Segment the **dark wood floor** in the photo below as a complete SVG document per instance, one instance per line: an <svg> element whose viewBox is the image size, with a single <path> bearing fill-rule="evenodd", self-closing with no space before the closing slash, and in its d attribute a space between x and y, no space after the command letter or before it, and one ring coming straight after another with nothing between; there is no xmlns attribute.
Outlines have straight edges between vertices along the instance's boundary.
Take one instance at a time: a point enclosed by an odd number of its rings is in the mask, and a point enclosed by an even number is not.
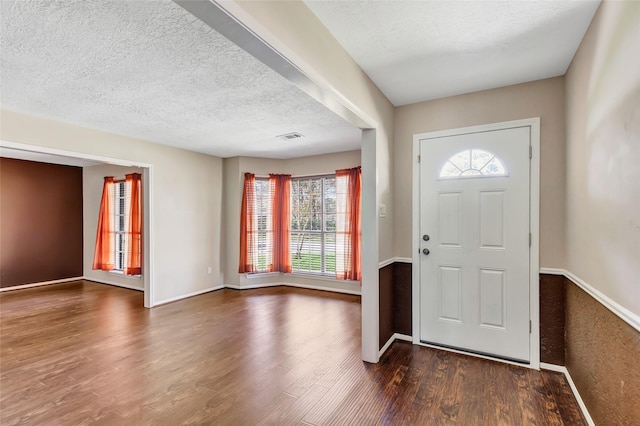
<svg viewBox="0 0 640 426"><path fill-rule="evenodd" d="M291 424L421 425L442 424L483 425L584 425L576 402L562 374L543 372L396 342L376 366L360 361L360 312L359 297L283 287L240 291L225 289L145 311L142 293L88 282L78 282L2 293L0 299L0 424L65 425L92 424L134 425L214 424L218 425Z"/></svg>

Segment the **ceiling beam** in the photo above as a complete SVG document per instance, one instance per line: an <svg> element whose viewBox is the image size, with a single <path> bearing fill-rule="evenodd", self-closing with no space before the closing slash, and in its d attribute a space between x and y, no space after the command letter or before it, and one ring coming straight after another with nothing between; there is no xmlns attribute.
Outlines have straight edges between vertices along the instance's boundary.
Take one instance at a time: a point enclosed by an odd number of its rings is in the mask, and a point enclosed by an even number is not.
<svg viewBox="0 0 640 426"><path fill-rule="evenodd" d="M328 109L355 126L361 128L372 128L372 124L368 123L341 102L334 94L318 85L302 71L265 41L226 11L219 5L209 0L172 0L214 30L219 33L269 67L313 98Z"/></svg>

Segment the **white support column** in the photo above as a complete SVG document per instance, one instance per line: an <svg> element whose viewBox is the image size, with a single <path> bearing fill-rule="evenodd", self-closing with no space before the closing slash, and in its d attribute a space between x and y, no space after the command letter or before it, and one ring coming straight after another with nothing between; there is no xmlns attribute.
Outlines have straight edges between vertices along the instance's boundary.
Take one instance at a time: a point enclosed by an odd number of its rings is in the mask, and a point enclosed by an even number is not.
<svg viewBox="0 0 640 426"><path fill-rule="evenodd" d="M362 162L362 281L361 298L362 320L362 359L367 362L377 363L379 359L379 286L378 263L378 222L377 207L378 203L377 188L376 139L376 133L375 129L362 130L362 144L361 148Z"/></svg>
<svg viewBox="0 0 640 426"><path fill-rule="evenodd" d="M144 307L149 308L154 307L153 289L154 291L153 268L153 255L154 251L153 244L153 230L152 190L153 180L152 165L143 169L143 179L142 183L143 195L143 269L144 291Z"/></svg>

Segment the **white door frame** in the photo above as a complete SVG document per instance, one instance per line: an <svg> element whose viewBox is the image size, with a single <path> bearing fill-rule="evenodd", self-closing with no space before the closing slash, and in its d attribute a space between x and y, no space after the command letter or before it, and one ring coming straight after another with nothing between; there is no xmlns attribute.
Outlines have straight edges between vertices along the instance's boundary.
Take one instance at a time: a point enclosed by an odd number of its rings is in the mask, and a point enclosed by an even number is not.
<svg viewBox="0 0 640 426"><path fill-rule="evenodd" d="M438 138L463 134L500 130L518 127L530 127L531 158L530 169L530 228L531 236L529 281L530 285L530 318L531 322L530 345L530 363L526 365L491 357L469 353L471 355L518 365L525 365L534 369L539 369L540 365L539 299L539 218L540 196L540 117L452 129L418 134L413 135L413 146L412 213L412 316L413 344L429 346L420 342L420 268L419 235L420 231L419 224L420 192L419 180L420 174L419 160L420 150L420 140Z"/></svg>
<svg viewBox="0 0 640 426"><path fill-rule="evenodd" d="M153 171L152 164L101 156L78 152L14 142L4 140L0 140L0 146L13 149L30 152L48 154L98 162L106 164L128 167L138 167L143 169L142 177L143 181L143 244L143 268L144 296L144 307L149 308L154 307L154 286L153 259L154 253L152 229L153 229L153 204L152 199Z"/></svg>

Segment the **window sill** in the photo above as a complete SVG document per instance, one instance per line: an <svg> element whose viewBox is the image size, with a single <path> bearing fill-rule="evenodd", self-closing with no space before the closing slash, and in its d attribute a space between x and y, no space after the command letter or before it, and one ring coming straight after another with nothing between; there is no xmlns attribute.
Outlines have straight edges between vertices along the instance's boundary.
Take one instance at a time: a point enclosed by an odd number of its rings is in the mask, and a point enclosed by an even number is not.
<svg viewBox="0 0 640 426"><path fill-rule="evenodd" d="M281 272L260 272L256 273L244 273L244 276L248 279L253 279L262 278L281 275Z"/></svg>
<svg viewBox="0 0 640 426"><path fill-rule="evenodd" d="M332 282L337 283L356 283L360 284L360 281L348 280L344 280L336 279L334 274L327 274L308 272L294 272L290 273L272 272L260 272L258 273L244 273L244 276L248 279L255 279L271 277L276 276L285 276L289 277L311 279L315 280Z"/></svg>
<svg viewBox="0 0 640 426"><path fill-rule="evenodd" d="M327 274L307 272L293 272L285 274L285 275L293 277L305 278L310 279L325 281L340 283L360 283L360 281L346 280L335 279L335 274Z"/></svg>
<svg viewBox="0 0 640 426"><path fill-rule="evenodd" d="M115 276L132 280L140 280L142 277L142 275L126 275L121 271L107 271L107 274Z"/></svg>

